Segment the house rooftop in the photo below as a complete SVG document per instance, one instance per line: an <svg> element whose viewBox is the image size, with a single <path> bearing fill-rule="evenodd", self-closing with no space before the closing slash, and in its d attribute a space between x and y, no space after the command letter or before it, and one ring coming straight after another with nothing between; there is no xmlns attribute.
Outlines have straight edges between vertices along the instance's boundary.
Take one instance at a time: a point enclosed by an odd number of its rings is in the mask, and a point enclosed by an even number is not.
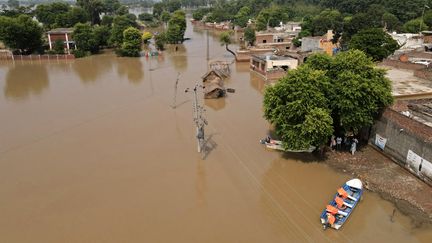
<svg viewBox="0 0 432 243"><path fill-rule="evenodd" d="M287 60L294 59L294 58L287 56L282 56L271 54L264 54L260 55L252 55L252 57L262 60L263 60L263 61L268 59L269 60Z"/></svg>
<svg viewBox="0 0 432 243"><path fill-rule="evenodd" d="M49 34L60 34L71 33L73 32L73 28L55 28L57 29L53 29L47 32Z"/></svg>

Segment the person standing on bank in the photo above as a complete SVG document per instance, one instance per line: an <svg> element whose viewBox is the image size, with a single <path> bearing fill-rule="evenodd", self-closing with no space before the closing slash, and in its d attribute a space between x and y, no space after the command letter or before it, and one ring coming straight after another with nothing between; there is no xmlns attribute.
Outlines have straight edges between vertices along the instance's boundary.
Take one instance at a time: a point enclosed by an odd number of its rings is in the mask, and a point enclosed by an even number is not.
<svg viewBox="0 0 432 243"><path fill-rule="evenodd" d="M352 141L351 148L350 150L352 154L353 156L356 151L356 149L358 141L355 137Z"/></svg>
<svg viewBox="0 0 432 243"><path fill-rule="evenodd" d="M337 137L336 140L337 150L339 150L340 152L341 148L342 138L341 137Z"/></svg>

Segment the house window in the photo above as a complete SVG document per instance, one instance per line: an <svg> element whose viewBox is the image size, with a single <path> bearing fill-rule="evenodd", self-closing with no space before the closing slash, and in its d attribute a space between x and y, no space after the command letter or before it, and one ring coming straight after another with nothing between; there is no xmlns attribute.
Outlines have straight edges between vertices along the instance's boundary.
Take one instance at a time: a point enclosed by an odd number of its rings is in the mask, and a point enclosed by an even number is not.
<svg viewBox="0 0 432 243"><path fill-rule="evenodd" d="M267 39L266 41L264 38L263 43L267 43Z"/></svg>

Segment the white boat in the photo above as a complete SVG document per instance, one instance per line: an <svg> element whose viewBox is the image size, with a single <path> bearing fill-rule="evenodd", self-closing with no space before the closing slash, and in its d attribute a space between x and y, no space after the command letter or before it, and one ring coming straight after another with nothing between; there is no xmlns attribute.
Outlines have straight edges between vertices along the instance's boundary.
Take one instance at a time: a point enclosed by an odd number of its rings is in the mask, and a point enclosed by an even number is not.
<svg viewBox="0 0 432 243"><path fill-rule="evenodd" d="M341 228L351 214L353 210L360 200L363 192L362 183L359 179L353 179L346 182L342 187L338 189L336 194L333 199L326 207L322 212L320 217L321 223L325 230L328 226L337 230Z"/></svg>

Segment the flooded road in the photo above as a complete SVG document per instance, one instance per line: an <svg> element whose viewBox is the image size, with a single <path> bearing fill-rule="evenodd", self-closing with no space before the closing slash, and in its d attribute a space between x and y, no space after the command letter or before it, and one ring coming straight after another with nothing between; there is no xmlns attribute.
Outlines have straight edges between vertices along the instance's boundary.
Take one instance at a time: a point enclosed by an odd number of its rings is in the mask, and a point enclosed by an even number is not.
<svg viewBox="0 0 432 243"><path fill-rule="evenodd" d="M366 191L363 199L341 231L322 230L319 220L320 213L336 191L349 177L334 171L310 156L286 155L264 149L257 141L268 133L269 125L262 117L262 91L265 83L249 72L247 63L231 65L232 75L225 85L237 91L224 99L205 101L207 125L206 132L211 148L204 161L196 151L195 132L192 117L192 96L182 90L192 87L207 70L206 33L201 30L194 30L189 24L186 35L192 39L179 46L177 53L173 47L158 57L118 58L111 54L103 54L68 62L0 63L0 217L0 242L249 242L431 242L432 232L430 227L413 228L409 218L398 212L391 218L395 206ZM209 59L233 59L218 42L217 36L209 34ZM177 108L173 110L174 84L180 72L179 89L176 101Z"/></svg>

